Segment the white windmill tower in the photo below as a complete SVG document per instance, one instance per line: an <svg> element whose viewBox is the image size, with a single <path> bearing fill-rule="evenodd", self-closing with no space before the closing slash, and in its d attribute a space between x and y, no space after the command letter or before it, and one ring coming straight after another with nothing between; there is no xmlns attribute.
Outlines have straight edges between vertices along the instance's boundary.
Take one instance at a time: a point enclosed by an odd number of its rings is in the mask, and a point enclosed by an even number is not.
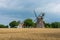
<svg viewBox="0 0 60 40"><path fill-rule="evenodd" d="M22 23L19 21L18 20L19 24L17 28L23 28L23 23Z"/></svg>
<svg viewBox="0 0 60 40"><path fill-rule="evenodd" d="M36 22L36 27L39 28L44 28L43 18L45 14L46 13L41 12L40 15L36 16L38 15L36 13L34 9L34 13L37 21Z"/></svg>

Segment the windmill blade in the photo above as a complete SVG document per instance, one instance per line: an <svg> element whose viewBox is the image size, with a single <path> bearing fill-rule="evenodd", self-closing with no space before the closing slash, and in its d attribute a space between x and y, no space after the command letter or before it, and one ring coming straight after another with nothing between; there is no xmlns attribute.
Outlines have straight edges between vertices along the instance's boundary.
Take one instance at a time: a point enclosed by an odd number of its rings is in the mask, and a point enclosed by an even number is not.
<svg viewBox="0 0 60 40"><path fill-rule="evenodd" d="M36 20L38 19L34 19L34 22L38 21Z"/></svg>
<svg viewBox="0 0 60 40"><path fill-rule="evenodd" d="M43 12L41 12L39 16L44 17L45 13Z"/></svg>
<svg viewBox="0 0 60 40"><path fill-rule="evenodd" d="M44 14L46 13L42 13L42 16L46 15Z"/></svg>
<svg viewBox="0 0 60 40"><path fill-rule="evenodd" d="M36 17L37 19L37 15L34 9L35 18Z"/></svg>
<svg viewBox="0 0 60 40"><path fill-rule="evenodd" d="M42 16L43 11L42 13L41 11L40 16Z"/></svg>

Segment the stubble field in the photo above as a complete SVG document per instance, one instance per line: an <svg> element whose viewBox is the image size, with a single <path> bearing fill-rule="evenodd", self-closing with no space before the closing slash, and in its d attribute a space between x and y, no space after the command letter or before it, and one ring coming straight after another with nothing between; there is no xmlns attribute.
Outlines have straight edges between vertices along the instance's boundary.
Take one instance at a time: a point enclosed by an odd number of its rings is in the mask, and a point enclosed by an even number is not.
<svg viewBox="0 0 60 40"><path fill-rule="evenodd" d="M9 29L5 28L1 28L0 31L0 40L60 40L60 29L58 28L59 29L55 28L56 29L48 28L20 28L22 29L14 28Z"/></svg>

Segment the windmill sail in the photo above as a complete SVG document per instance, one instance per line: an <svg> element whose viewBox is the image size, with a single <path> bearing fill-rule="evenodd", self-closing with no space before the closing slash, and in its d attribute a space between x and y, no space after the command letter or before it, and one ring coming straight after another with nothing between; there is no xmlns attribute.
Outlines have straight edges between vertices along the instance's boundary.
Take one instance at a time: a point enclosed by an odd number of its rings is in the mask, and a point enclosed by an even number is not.
<svg viewBox="0 0 60 40"><path fill-rule="evenodd" d="M36 17L37 19L37 15L34 9L35 18Z"/></svg>

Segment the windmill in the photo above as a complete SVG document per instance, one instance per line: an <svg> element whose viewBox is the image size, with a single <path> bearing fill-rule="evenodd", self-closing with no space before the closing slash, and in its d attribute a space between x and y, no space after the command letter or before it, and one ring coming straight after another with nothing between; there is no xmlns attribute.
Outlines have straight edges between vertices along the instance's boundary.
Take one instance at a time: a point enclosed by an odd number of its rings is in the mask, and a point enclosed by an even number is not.
<svg viewBox="0 0 60 40"><path fill-rule="evenodd" d="M23 28L23 23L20 22L22 21L18 21L19 24L17 28Z"/></svg>
<svg viewBox="0 0 60 40"><path fill-rule="evenodd" d="M43 18L45 14L43 12L39 13L41 14L37 16L37 15L34 9L34 13L37 21L36 22L36 27L39 28L44 28Z"/></svg>

